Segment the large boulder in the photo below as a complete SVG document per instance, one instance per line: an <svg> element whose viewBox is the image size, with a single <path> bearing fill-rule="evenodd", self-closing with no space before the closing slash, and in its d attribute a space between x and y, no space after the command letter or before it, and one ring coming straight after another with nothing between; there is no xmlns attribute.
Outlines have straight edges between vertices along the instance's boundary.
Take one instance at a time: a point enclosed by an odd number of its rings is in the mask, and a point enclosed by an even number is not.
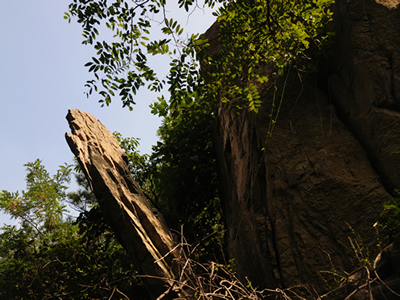
<svg viewBox="0 0 400 300"><path fill-rule="evenodd" d="M327 290L337 283L335 274L349 272L363 260L366 248L372 245L375 239L375 230L373 226L382 210L383 203L392 200L388 191L400 184L400 116L399 112L400 78L397 49L400 49L400 10L377 3L372 0L358 1L339 0L334 5L334 26L337 33L329 58L331 62L317 74L303 77L302 82L294 71L289 75L280 113L271 138L267 141L272 94L268 86L262 87L263 109L257 114L247 111L237 112L226 104L218 103L215 141L221 178L221 190L227 229L228 252L236 261L238 273L243 279L247 276L253 285L272 288L302 285L307 288L303 293L317 294ZM206 33L210 38L217 34L216 24ZM284 80L278 84L278 90L283 91Z"/></svg>
<svg viewBox="0 0 400 300"><path fill-rule="evenodd" d="M390 189L400 186L400 8L394 8L399 1L376 1L370 0L356 1L338 0L334 6L336 40L329 58L331 62L330 68L333 74L328 78L330 99L336 106L349 131L351 131L364 147L374 168L380 176L384 184Z"/></svg>

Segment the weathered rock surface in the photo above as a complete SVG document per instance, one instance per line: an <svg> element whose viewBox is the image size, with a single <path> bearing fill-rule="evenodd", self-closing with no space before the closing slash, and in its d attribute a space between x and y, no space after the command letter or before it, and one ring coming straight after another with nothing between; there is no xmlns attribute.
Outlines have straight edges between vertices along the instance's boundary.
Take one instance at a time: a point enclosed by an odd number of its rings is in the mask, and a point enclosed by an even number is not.
<svg viewBox="0 0 400 300"><path fill-rule="evenodd" d="M330 96L340 112L341 116L351 131L365 148L372 163L384 182L390 188L399 187L400 183L400 33L400 9L391 9L398 1L378 1L380 4L372 0L358 1L351 1L339 0L334 7L336 40L330 58L332 63L331 67L334 73L328 79Z"/></svg>
<svg viewBox="0 0 400 300"><path fill-rule="evenodd" d="M358 1L338 0L333 6L337 38L330 56L331 65L319 74L305 78L301 84L296 74L290 74L280 114L270 141L265 145L272 97L266 86L263 96L264 110L257 114L244 111L238 115L223 103L218 106L215 140L221 177L221 189L228 232L228 249L231 256L236 258L238 273L243 277L248 276L252 283L261 287L289 287L298 284L314 287L319 294L330 287L325 283L334 283L332 272L350 272L357 262L354 248L349 241L357 239L362 248L374 241L375 233L373 225L382 209L383 203L391 200L388 190L400 186L400 51L400 10L389 8L372 0ZM215 35L216 29L212 27L207 34L211 37ZM265 154L260 150L265 147Z"/></svg>
<svg viewBox="0 0 400 300"><path fill-rule="evenodd" d="M363 148L337 117L334 108L323 93L311 85L305 86L302 96L295 102L301 88L295 86L296 77L292 76L291 91L286 93L280 115L271 139L266 147L265 158L260 150L264 145L269 120L267 111L258 114L244 113L237 117L221 105L218 113L220 148L223 155L219 157L221 172L226 177L221 185L227 223L229 250L236 259L241 275L251 274L251 280L261 286L276 287L287 287L299 284L313 284L318 291L324 286L323 275L333 271L332 266L337 270L350 271L353 267L351 258L356 256L348 238L354 238L353 229L362 239L365 246L374 239L374 225L384 202L391 200L371 165Z"/></svg>
<svg viewBox="0 0 400 300"><path fill-rule="evenodd" d="M177 262L178 254L176 250L172 251L175 246L167 228L156 218L143 194L131 176L126 163L126 155L121 149L118 142L114 137L100 121L95 119L93 115L76 110L69 110L67 117L71 130L71 134L66 133L66 139L72 151L77 158L86 177L107 219L136 265L142 273L149 276L147 279L149 292L155 299L173 285L173 280L179 276L179 271ZM171 293L165 299L170 299L175 294Z"/></svg>

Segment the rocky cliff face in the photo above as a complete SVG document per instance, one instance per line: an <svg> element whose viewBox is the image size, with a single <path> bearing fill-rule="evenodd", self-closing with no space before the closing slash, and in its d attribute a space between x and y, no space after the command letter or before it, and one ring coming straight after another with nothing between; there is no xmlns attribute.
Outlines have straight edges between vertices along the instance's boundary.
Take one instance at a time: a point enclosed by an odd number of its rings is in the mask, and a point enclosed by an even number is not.
<svg viewBox="0 0 400 300"><path fill-rule="evenodd" d="M263 109L257 114L243 111L239 115L221 103L218 108L216 132L216 141L227 230L228 249L231 256L235 257L239 276L250 276L253 285L263 287L288 287L298 284L311 285L319 292L327 288L326 282L333 282L332 271L352 271L356 262L355 246L350 243L357 237L364 247L373 241L375 232L373 225L382 209L382 204L391 199L389 192L400 184L400 9L394 9L396 2L390 1L359 0L355 1L338 0L333 8L336 38L329 56L329 65L318 73L302 79L302 83L294 72L289 77L281 111L271 139L266 146L265 143L272 97L267 88L263 94ZM213 28L207 34L213 35Z"/></svg>
<svg viewBox="0 0 400 300"><path fill-rule="evenodd" d="M391 9L398 1L374 1L338 1L334 8L335 14L335 31L338 36L331 55L333 73L328 80L330 94L348 128L356 137L365 148L374 167L382 178L384 184L391 188L399 187L400 181L400 56L400 9Z"/></svg>

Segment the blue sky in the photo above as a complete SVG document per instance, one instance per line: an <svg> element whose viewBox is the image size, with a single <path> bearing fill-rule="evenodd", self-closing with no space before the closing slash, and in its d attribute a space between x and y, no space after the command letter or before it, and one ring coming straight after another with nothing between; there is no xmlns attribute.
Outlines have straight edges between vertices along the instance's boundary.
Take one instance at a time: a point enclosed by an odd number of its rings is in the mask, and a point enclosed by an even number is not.
<svg viewBox="0 0 400 300"><path fill-rule="evenodd" d="M151 115L148 105L155 100L156 95L145 91L137 95L137 104L132 112L127 109L122 109L120 101L116 100L108 107L101 108L96 95L86 98L84 85L87 79L92 79L84 66L93 55L92 47L82 45L81 27L75 22L68 23L63 17L70 1L64 0L39 0L34 1L14 0L0 2L0 95L1 99L0 118L0 190L16 191L25 189L25 163L40 159L51 174L55 173L59 165L65 162L72 163L73 156L63 136L69 129L65 116L70 108L76 108L91 113L105 125L111 132L117 131L126 137L141 138L140 152L151 153L151 146L157 142L156 132L161 122L158 117ZM203 32L214 22L214 17L198 9L186 25L189 32ZM176 8L171 8L170 17L183 17L183 23L186 23L184 11L177 12ZM167 60L162 59L155 62L161 66L161 72L166 72ZM7 216L0 214L0 225L11 222Z"/></svg>

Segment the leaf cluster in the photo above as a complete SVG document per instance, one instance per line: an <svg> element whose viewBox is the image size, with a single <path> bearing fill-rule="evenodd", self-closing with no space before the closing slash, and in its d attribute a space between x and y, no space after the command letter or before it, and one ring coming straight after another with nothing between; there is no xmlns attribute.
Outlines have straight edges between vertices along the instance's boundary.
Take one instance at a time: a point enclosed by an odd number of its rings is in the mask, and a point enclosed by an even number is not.
<svg viewBox="0 0 400 300"><path fill-rule="evenodd" d="M11 218L18 219L22 226L27 225L32 226L38 234L44 235L51 232L53 228L57 226L62 220L63 213L66 211L64 206L61 202L65 198L67 186L63 184L69 184L71 168L67 165L61 166L56 175L51 177L39 159L34 162L25 164L27 172L26 180L27 184L27 191L23 191L21 196L18 192L13 193L3 190L0 194L0 208L9 214Z"/></svg>
<svg viewBox="0 0 400 300"><path fill-rule="evenodd" d="M69 181L71 166L61 166L56 175L51 177L40 161L26 164L27 168L27 190L21 194L2 191L0 206L1 210L19 221L19 225L6 225L1 228L0 239L0 299L112 299L113 295L119 299L130 299L141 293L144 300L146 296L141 282L136 277L136 271L124 248L119 244L112 231L106 224L95 207L88 211L82 211L79 218L75 222L64 218L65 208L65 203L67 196L65 183ZM89 193L79 201L93 201L93 195Z"/></svg>
<svg viewBox="0 0 400 300"><path fill-rule="evenodd" d="M399 188L394 190L394 195L393 200L389 202L384 204L383 209L379 217L378 222L374 226L377 230L378 235L378 239L381 245L385 246L391 243L395 240L396 235L400 234L400 192Z"/></svg>
<svg viewBox="0 0 400 300"><path fill-rule="evenodd" d="M64 18L70 22L73 17L77 17L77 22L82 25L84 44L93 46L97 54L84 66L89 67L88 71L94 75L94 79L87 81L86 85L88 89L87 96L91 95L94 90L102 97L99 101L102 105L109 105L113 97L119 96L124 106L130 109L135 102L134 97L139 89L147 84L148 90L160 92L166 83L164 79L159 79L154 69L149 62L148 55L166 54L170 57L181 53L179 48L187 49L185 39L176 36L182 36L184 28L175 21L166 17L166 2L162 0L139 0L129 1L117 0L110 3L104 0L91 1L75 0L69 5L69 11L65 13ZM152 40L150 32L153 23L162 23L165 25L160 29L166 38ZM100 33L105 27L110 30L113 42L98 41ZM177 3L187 11L195 2L191 0L182 0ZM207 0L204 5L212 7L216 2ZM154 21L155 16L161 16L161 21ZM197 38L194 34L188 43ZM171 43L175 47L170 47Z"/></svg>
<svg viewBox="0 0 400 300"><path fill-rule="evenodd" d="M334 0L315 0L311 1L295 0L290 1L274 0L257 0L253 1L238 1L233 4L225 4L215 12L219 23L219 41L221 48L218 52L206 58L205 64L210 66L203 75L207 84L206 90L215 95L225 103L234 99L241 99L241 105L253 111L257 112L262 102L259 91L258 86L268 81L270 72L275 76L281 76L288 67L292 65L296 69L304 71L312 65L311 56L324 48L331 34L326 29L332 14L328 9Z"/></svg>
<svg viewBox="0 0 400 300"><path fill-rule="evenodd" d="M103 97L98 102L108 105L117 92L125 106L131 109L131 105L135 104L133 96L141 86L145 85L146 81L150 82L152 91L162 89L162 83L156 76L155 72L148 64L145 54L149 37L150 20L147 14L159 13L162 2L145 0L131 2L118 0L111 3L104 0L96 1L75 0L69 6L69 11L65 13L64 18L71 22L71 17L77 17L77 21L82 24L83 34L83 44L93 45L97 55L89 62L85 64L96 79L87 81L88 96L94 91L98 92ZM105 25L113 34L115 42L97 41L100 25Z"/></svg>
<svg viewBox="0 0 400 300"><path fill-rule="evenodd" d="M179 117L166 117L159 130L160 140L153 148L153 152L150 156L146 155L141 156L136 149L137 140L130 138L125 139L116 134L122 148L128 156L128 165L133 176L152 205L161 212L170 228L179 233L182 225L185 237L191 242L198 241L210 234L223 231L223 226L221 216L221 207L218 190L218 182L214 152L211 135L211 129L214 120L212 116L207 110L208 105L202 106L196 102L192 102L191 106L179 108ZM220 233L205 241L199 255L204 259L217 259L212 253L220 253L224 235Z"/></svg>
<svg viewBox="0 0 400 300"><path fill-rule="evenodd" d="M193 242L211 233L222 229L221 206L219 197L217 168L214 148L212 140L212 129L214 125L214 117L210 110L209 104L201 100L188 103L183 103L175 110L171 111L169 115L164 118L163 124L159 130L160 140L154 148L152 158L159 167L157 174L161 189L157 188L157 193L161 202L160 205L167 215L166 219L172 220L170 225L178 229L181 224L185 225L185 236ZM212 253L218 252L207 249ZM173 114L178 111L178 115Z"/></svg>
<svg viewBox="0 0 400 300"><path fill-rule="evenodd" d="M172 105L185 99L198 99L199 93L211 102L220 99L227 101L234 99L242 99L243 106L257 112L262 102L256 85L269 80L265 67L274 68L276 75L282 75L285 68L293 63L297 69L305 69L311 56L311 49L319 51L324 48L331 35L326 29L332 14L328 9L334 0L287 0L224 1L206 0L202 6L212 8L219 25L218 42L221 46L219 51L210 56L207 49L211 42L196 33L184 38L184 27L175 20L167 16L166 1L160 0L112 1L114 2L74 0L69 6L69 11L65 15L65 19L77 18L77 22L82 24L84 43L93 45L97 53L86 65L96 78L87 82L88 96L94 90L102 96L100 103L108 105L113 97L120 97L124 106L131 107L135 102L133 97L139 89L147 84L148 89L159 92L167 85L170 95L169 100ZM161 54L170 60L170 70L166 79L158 78L156 70L151 67L149 57ZM188 14L190 9L201 6L197 1L189 0L180 0L177 4ZM104 29L103 22L112 33L114 42L98 41L100 31ZM160 24L164 25L160 30L162 38L152 40L151 29ZM205 72L199 72L200 64L207 66ZM163 105L164 97L160 97L157 105ZM165 116L165 112L158 110L160 116Z"/></svg>

